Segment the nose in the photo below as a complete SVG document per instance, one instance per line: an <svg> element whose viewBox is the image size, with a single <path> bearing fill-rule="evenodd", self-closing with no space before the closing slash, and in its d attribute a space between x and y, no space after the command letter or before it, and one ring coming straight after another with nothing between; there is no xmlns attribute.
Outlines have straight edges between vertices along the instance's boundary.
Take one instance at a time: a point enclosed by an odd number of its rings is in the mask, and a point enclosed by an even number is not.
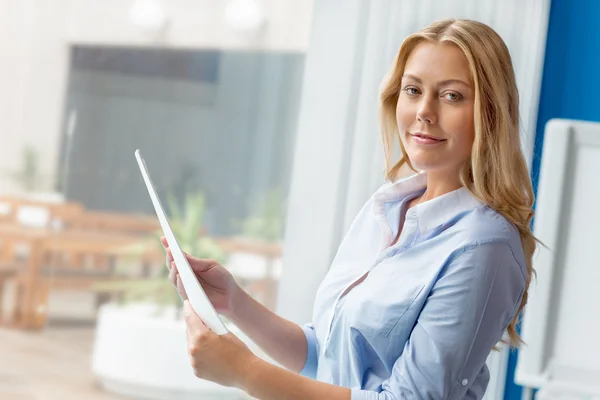
<svg viewBox="0 0 600 400"><path fill-rule="evenodd" d="M434 124L436 123L437 119L435 108L435 105L433 104L433 100L425 98L427 96L423 96L422 100L416 115L417 120L421 123Z"/></svg>

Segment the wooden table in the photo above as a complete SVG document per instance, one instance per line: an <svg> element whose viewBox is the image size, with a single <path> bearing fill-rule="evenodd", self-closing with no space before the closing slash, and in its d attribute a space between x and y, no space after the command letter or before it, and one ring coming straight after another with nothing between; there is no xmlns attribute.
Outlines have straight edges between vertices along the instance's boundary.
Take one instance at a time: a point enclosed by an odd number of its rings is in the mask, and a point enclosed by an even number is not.
<svg viewBox="0 0 600 400"><path fill-rule="evenodd" d="M44 255L49 251L76 254L98 254L107 256L119 253L124 247L144 239L144 237L114 233L106 233L78 230L54 230L47 228L32 228L11 224L0 224L0 238L13 246L17 243L21 243L28 247L28 257L19 267L16 279L21 291L13 324L23 328L42 328L45 322L48 293L48 285L43 276Z"/></svg>

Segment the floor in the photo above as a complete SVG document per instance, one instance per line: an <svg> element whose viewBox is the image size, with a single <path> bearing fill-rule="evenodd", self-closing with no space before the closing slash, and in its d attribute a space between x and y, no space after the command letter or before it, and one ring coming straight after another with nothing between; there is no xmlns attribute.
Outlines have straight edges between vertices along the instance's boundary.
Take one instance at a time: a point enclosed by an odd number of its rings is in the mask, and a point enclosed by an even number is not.
<svg viewBox="0 0 600 400"><path fill-rule="evenodd" d="M4 328L0 327L0 400L132 400L129 398L109 393L101 388L97 383L91 369L92 353L94 342L95 324L94 297L86 293L73 293L59 293L51 296L48 309L50 317L47 325L43 330L36 332Z"/></svg>
<svg viewBox="0 0 600 400"><path fill-rule="evenodd" d="M94 327L76 326L64 326L60 327L50 327L41 333L27 332L0 329L0 400L72 400L120 400L124 397L108 394L96 385L90 366Z"/></svg>
<svg viewBox="0 0 600 400"><path fill-rule="evenodd" d="M71 312L71 315L82 316L62 306L60 299L58 303L54 303L55 317L43 331L33 332L0 328L0 400L125 400L122 396L112 395L106 392L96 384L91 369L91 358L94 336L93 320L81 318L67 320L59 318L61 313ZM81 305L83 298L64 298L64 303Z"/></svg>

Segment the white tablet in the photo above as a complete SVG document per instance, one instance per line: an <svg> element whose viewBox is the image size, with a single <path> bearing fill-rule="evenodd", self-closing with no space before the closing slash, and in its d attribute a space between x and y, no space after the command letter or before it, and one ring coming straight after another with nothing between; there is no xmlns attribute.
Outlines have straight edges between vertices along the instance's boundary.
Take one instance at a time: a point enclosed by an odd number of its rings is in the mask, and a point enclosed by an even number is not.
<svg viewBox="0 0 600 400"><path fill-rule="evenodd" d="M161 203L152 182L144 160L139 149L135 153L136 158L155 210L173 256L183 285L189 300L194 310L206 325L214 332L219 335L229 333L227 329L201 286L194 273L177 241L171 228Z"/></svg>

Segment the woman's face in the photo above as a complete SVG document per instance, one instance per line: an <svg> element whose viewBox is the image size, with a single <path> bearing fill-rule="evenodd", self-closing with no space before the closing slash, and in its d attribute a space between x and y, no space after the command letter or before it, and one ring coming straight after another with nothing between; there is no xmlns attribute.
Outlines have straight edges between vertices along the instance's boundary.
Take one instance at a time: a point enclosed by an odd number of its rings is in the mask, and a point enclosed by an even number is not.
<svg viewBox="0 0 600 400"><path fill-rule="evenodd" d="M414 168L428 172L457 173L463 162L469 158L474 138L474 91L467 59L459 48L453 44L421 42L412 52L407 61L402 79L396 112L396 117L401 139L405 150Z"/></svg>

